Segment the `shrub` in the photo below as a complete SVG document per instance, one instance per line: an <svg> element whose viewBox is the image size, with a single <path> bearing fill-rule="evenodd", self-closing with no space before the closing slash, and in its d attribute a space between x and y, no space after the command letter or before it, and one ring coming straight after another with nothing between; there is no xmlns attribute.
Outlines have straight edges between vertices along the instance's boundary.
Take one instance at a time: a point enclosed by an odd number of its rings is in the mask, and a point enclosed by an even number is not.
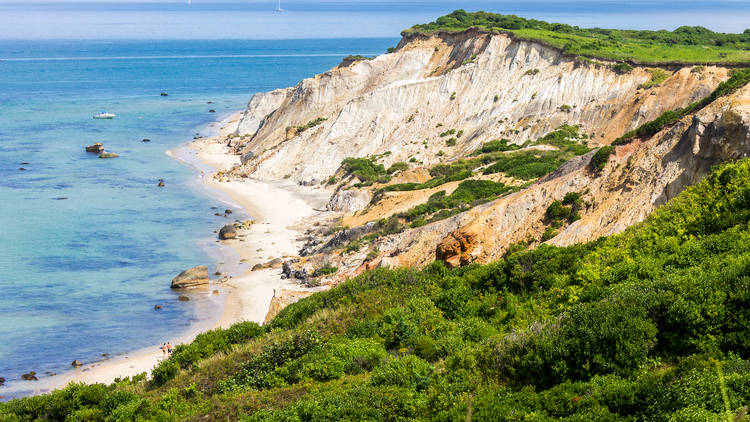
<svg viewBox="0 0 750 422"><path fill-rule="evenodd" d="M605 167L608 161L610 156L616 152L616 147L611 145L600 148L592 157L589 164L590 169L596 174L600 174Z"/></svg>
<svg viewBox="0 0 750 422"><path fill-rule="evenodd" d="M538 69L534 68L536 69L531 69L524 72L524 76L533 76L539 73L539 69Z"/></svg>
<svg viewBox="0 0 750 422"><path fill-rule="evenodd" d="M572 111L572 107L571 106L567 104L564 104L559 107L559 110L566 113L570 113Z"/></svg>
<svg viewBox="0 0 750 422"><path fill-rule="evenodd" d="M413 390L424 390L429 384L433 368L429 363L412 354L391 360L373 371L370 381L372 385L389 385L401 387Z"/></svg>
<svg viewBox="0 0 750 422"><path fill-rule="evenodd" d="M613 70L617 73L619 74L623 74L628 73L633 70L633 67L629 64L625 62L619 62L613 66Z"/></svg>
<svg viewBox="0 0 750 422"><path fill-rule="evenodd" d="M451 147L456 145L457 141L458 140L454 137L453 137L446 140L446 146L447 146Z"/></svg>
<svg viewBox="0 0 750 422"><path fill-rule="evenodd" d="M395 174L393 173L404 171L409 169L409 165L407 163L401 162L396 162L391 165L387 171L388 174Z"/></svg>
<svg viewBox="0 0 750 422"><path fill-rule="evenodd" d="M482 147L476 153L489 153L499 151L511 151L519 149L523 146L520 145L510 144L508 139L503 139L499 140L495 140L484 143Z"/></svg>
<svg viewBox="0 0 750 422"><path fill-rule="evenodd" d="M319 125L328 119L323 117L319 117L315 119L302 126L295 126L297 133L301 133L305 131L306 130Z"/></svg>
<svg viewBox="0 0 750 422"><path fill-rule="evenodd" d="M342 165L347 173L353 175L363 182L372 184L376 181L381 180L387 181L389 177L385 168L382 164L375 163L373 157L368 158L347 158L343 160Z"/></svg>

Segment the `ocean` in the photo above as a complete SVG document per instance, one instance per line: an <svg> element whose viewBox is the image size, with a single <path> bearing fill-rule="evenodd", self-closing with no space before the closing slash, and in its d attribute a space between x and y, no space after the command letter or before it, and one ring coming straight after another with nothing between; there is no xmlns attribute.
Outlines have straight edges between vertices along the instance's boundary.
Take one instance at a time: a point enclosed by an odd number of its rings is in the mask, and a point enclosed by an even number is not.
<svg viewBox="0 0 750 422"><path fill-rule="evenodd" d="M216 318L222 303L209 295L180 303L168 283L181 270L204 263L214 272L227 258L218 248L213 231L229 220L213 214L231 206L196 190L195 172L167 156L165 152L210 131L208 124L245 106L253 93L294 85L301 79L328 70L349 54L376 55L397 44L399 31L415 23L426 22L457 8L511 13L580 25L671 29L682 24L703 24L716 30L741 31L747 22L748 2L590 2L460 2L312 1L282 2L288 13L273 13L274 2L217 3L194 0L189 9L185 2L131 3L0 2L0 376L12 382L30 370L43 377L69 369L74 358L86 363L174 339L191 326ZM104 160L84 151L84 146L100 141L120 158ZM9 382L0 392L6 399L25 392L23 384ZM114 120L93 120L92 115L103 110L117 114Z"/></svg>
<svg viewBox="0 0 750 422"><path fill-rule="evenodd" d="M393 38L289 41L44 41L0 41L0 172L0 376L12 381L32 369L41 376L66 370L75 358L85 363L169 340L199 321L215 317L222 305L214 299L196 297L192 302L179 302L169 287L171 278L186 268L206 263L214 273L221 256L216 249L213 232L229 219L213 215L229 207L196 190L192 171L166 155L167 150L187 142L222 115L244 108L252 93L292 85L303 78L327 70L351 53L376 55L395 43ZM121 155L115 159L100 159L84 150L84 146L101 141L107 149ZM101 109L118 115L112 120L91 119ZM164 178L165 187L156 186Z"/></svg>

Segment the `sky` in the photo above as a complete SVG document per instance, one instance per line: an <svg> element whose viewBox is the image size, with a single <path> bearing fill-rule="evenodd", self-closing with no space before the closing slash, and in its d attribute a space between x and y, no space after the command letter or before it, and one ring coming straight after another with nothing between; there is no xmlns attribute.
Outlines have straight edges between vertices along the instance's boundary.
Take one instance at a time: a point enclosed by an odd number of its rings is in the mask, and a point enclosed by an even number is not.
<svg viewBox="0 0 750 422"><path fill-rule="evenodd" d="M588 27L648 29L673 29L681 25L701 25L720 32L741 32L750 26L750 1L728 0L705 1L693 0L542 0L478 0L462 1L440 0L436 1L414 0L281 0L285 13L274 12L276 0L192 0L192 6L185 0L97 0L0 0L0 40L43 39L266 39L398 37L400 31L418 23L428 22L455 9L484 10Z"/></svg>

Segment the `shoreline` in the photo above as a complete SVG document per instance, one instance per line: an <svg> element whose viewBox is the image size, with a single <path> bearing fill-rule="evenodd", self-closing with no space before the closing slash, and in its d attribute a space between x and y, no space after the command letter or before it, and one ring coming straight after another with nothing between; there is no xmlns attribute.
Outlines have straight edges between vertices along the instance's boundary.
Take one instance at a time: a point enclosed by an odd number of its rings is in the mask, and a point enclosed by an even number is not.
<svg viewBox="0 0 750 422"><path fill-rule="evenodd" d="M213 238L201 242L224 276L221 280L213 279L207 291L191 289L186 292L192 296L207 295L209 300L198 300L196 315L204 315L211 310L199 308L209 306L216 298L210 298L213 290L219 290L222 301L222 310L215 315L193 324L185 331L176 335L175 345L189 343L200 333L217 328L226 328L239 321L253 321L263 325L276 289L314 292L321 288L306 288L293 281L281 280L281 268L269 268L256 271L250 270L254 265L267 263L273 259L296 256L303 242L298 240L302 223L321 214L316 209L329 197L307 191L303 192L296 184L286 181L271 182L249 179L218 181L213 176L219 171L227 169L239 162L239 157L231 154L219 141L235 131L243 111L236 111L208 125L207 129L216 128L210 136L191 141L165 152L172 158L196 171L190 183L208 197L240 210L235 217L250 219L254 222L249 229L239 230L237 239L220 241ZM115 379L148 373L165 358L159 348L160 344L150 346L86 364L51 377L45 377L37 381L19 381L9 393L30 393L36 395L63 388L72 383L112 383ZM207 242L216 241L217 248Z"/></svg>

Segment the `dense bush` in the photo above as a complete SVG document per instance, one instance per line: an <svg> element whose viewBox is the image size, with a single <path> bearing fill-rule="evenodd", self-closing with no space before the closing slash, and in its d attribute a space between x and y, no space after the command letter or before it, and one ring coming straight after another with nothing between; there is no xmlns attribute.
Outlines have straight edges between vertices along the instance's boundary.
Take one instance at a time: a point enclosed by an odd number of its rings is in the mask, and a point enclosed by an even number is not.
<svg viewBox="0 0 750 422"><path fill-rule="evenodd" d="M615 153L616 150L615 146L609 145L600 148L596 152L591 158L589 165L590 169L596 174L600 174L605 167L608 162L611 155Z"/></svg>

